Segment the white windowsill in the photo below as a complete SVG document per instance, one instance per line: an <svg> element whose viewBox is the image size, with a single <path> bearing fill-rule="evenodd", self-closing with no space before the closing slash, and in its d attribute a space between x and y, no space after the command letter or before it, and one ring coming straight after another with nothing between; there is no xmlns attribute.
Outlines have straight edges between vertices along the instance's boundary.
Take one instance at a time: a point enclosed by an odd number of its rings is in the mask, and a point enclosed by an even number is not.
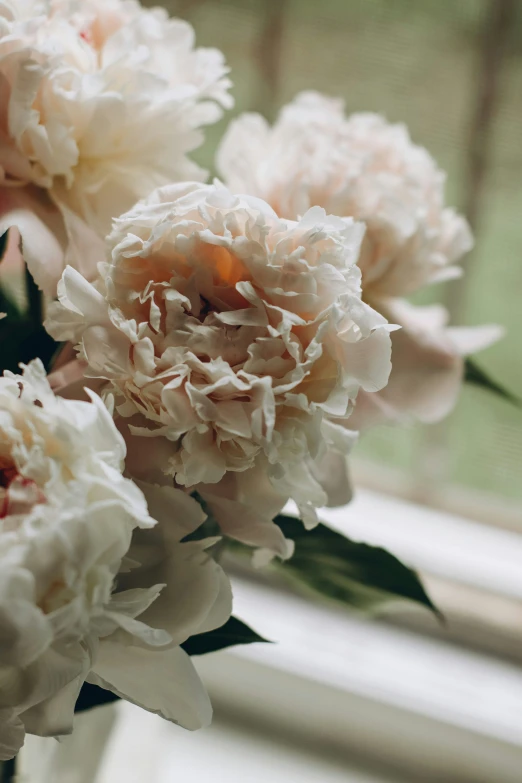
<svg viewBox="0 0 522 783"><path fill-rule="evenodd" d="M522 670L515 665L404 630L366 620L237 578L234 582L235 614L276 644L242 647L194 659L210 692L217 716L215 728L191 736L127 704L120 704L100 772L96 778L74 778L75 783L134 783L146 779L153 783L168 783L187 777L197 783L256 783L263 780L309 783L376 783L418 781L437 783L519 783L522 766ZM522 598L522 536L364 490L348 508L322 510L321 519L355 539L384 546L424 573L518 601ZM355 769L357 760L360 765L378 765L381 773ZM156 772L146 765L146 758L155 758ZM66 776L52 783L71 783Z"/></svg>

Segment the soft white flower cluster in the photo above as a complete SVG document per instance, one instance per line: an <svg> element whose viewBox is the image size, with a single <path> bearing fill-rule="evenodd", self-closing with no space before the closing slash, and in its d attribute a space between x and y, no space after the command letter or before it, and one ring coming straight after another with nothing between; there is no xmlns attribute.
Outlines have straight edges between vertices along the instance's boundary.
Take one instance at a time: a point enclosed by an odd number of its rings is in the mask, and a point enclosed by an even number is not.
<svg viewBox="0 0 522 783"><path fill-rule="evenodd" d="M427 284L456 276L455 264L473 243L466 221L444 205L444 177L426 151L412 144L406 129L369 114L344 117L342 102L305 92L284 109L272 128L258 115L244 115L230 125L216 160L225 183L201 184L207 175L187 157L202 141L202 126L216 121L231 103L223 56L214 49L194 49L193 28L158 9L145 10L134 0L0 0L0 233L15 225L21 234L24 260L38 285L51 300L45 328L64 345L48 379L39 360L0 379L0 760L15 755L28 732L53 737L71 732L75 703L84 682L98 685L186 727L196 728L210 722L210 701L182 645L188 638L222 627L231 616L231 587L216 558L220 537L204 537L207 514L227 536L255 548L258 563L292 556L293 546L273 519L291 498L308 528L317 523L316 508L350 500L346 458L357 437L355 430L381 419L438 420L452 408L462 380L464 353L489 342L492 331L448 329L444 307L416 308L403 298Z"/></svg>
<svg viewBox="0 0 522 783"><path fill-rule="evenodd" d="M168 18L164 9L144 9L134 0L7 0L0 5L0 88L3 110L0 116L0 230L16 224L23 234L25 260L40 287L53 297L65 260L92 276L100 250L95 237L103 238L110 229L111 221L158 185L185 179L203 179L207 175L186 156L203 142L201 126L215 122L233 101L227 92L230 85L222 54L216 49L194 49L194 32L188 23Z"/></svg>
<svg viewBox="0 0 522 783"><path fill-rule="evenodd" d="M126 446L107 409L96 395L90 393L90 402L67 400L54 397L40 361L33 361L20 376L9 374L0 379L0 759L10 758L20 749L26 731L48 737L71 732L76 698L86 678L191 729L209 722L211 711L206 693L180 644L193 634L224 624L230 613L230 590L222 570L204 551L213 541L179 542L203 522L204 515L196 502L176 489L142 486L158 524L149 514L143 492L122 474ZM165 506L177 508L177 515L163 522ZM142 678L143 667L147 667L146 686ZM135 533L140 527L143 539Z"/></svg>
<svg viewBox="0 0 522 783"><path fill-rule="evenodd" d="M358 263L362 272L362 298L401 329L393 333L393 370L387 387L377 395L360 394L351 425L360 428L379 421L412 418L434 422L448 414L455 404L463 379L463 355L481 349L500 336L497 327L481 327L475 330L446 328L448 317L443 306L415 307L403 299L426 285L460 276L460 269L454 266L474 243L466 220L444 204L444 175L426 150L413 144L404 125L392 125L376 114L354 114L346 119L342 101L313 92L303 92L283 108L273 128L258 114L244 114L231 123L218 151L217 164L222 178L234 192L248 193L265 199L281 217L295 219L316 204L333 214L352 217L365 223L366 228Z"/></svg>

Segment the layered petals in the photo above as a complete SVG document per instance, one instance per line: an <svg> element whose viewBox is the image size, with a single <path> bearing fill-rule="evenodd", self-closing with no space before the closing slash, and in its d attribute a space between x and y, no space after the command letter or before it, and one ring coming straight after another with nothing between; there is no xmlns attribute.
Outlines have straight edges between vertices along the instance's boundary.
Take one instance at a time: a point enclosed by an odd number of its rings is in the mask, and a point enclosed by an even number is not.
<svg viewBox="0 0 522 783"><path fill-rule="evenodd" d="M126 446L107 408L93 392L86 391L88 401L56 398L37 359L18 376L8 372L0 381L0 704L0 755L6 759L17 753L26 732L50 737L72 732L74 708L81 687L87 678L100 681L139 704L193 729L208 722L208 697L179 644L192 635L224 624L232 612L229 581L207 551L213 542L181 542L206 518L197 503L178 489L147 487L151 506L161 521L156 529L141 488L122 475ZM153 609L165 585L157 579L166 579L165 599ZM126 678L142 683L137 691L126 684ZM165 679L162 691L158 686L159 671ZM110 674L116 656L118 672Z"/></svg>
<svg viewBox="0 0 522 783"><path fill-rule="evenodd" d="M497 327L449 328L444 307L413 308L403 298L426 286L460 276L459 259L472 248L473 240L467 221L444 203L445 176L425 149L413 143L405 126L391 124L378 115L366 113L345 117L343 102L314 92L303 92L284 108L272 128L260 115L244 114L231 123L217 153L217 167L225 182L235 192L245 192L266 200L281 217L294 219L315 204L336 215L350 216L365 223L366 229L358 262L362 273L362 299L401 329L392 334L392 370L388 384L384 389L379 376L380 362L376 361L376 386L362 388L349 426L357 429L387 421L438 421L452 411L463 380L463 356L498 339L502 331ZM371 353L366 349L359 358L370 371ZM377 331L372 339L376 341L383 339ZM357 363L358 345L353 360Z"/></svg>
<svg viewBox="0 0 522 783"><path fill-rule="evenodd" d="M117 414L128 421L128 434L144 441L161 438L164 444L156 450L144 444L151 457L148 469L157 476L158 468L190 491L203 487L219 518L228 517L229 503L243 503L241 490L230 493L229 474L265 474L281 508L292 496L311 522L327 496L315 476L315 464L330 446L346 454L352 441L325 437L325 421L348 418L361 388L371 393L385 386L390 370L390 324L361 300L359 269L356 264L364 228L352 220L328 216L322 208L312 208L298 221L281 221L267 204L253 197L235 196L218 183L210 186L185 183L161 188L116 221L109 241L110 259L92 285L73 269L66 269L59 286L59 302L50 309L47 327L55 338L76 343L88 377L104 379L115 398ZM234 532L254 544L253 530L256 526L265 547L269 537L279 553L287 544L277 543L269 525L255 522L251 507L251 524ZM225 481L227 490L211 490Z"/></svg>
<svg viewBox="0 0 522 783"><path fill-rule="evenodd" d="M202 126L219 120L223 109L230 106L228 71L219 50L194 48L194 32L188 23L169 18L163 9L145 9L132 0L89 1L53 0L49 3L29 2L18 3L9 0L0 6L0 183L9 194L0 197L24 203L6 219L28 235L24 254L39 285L53 297L64 264L71 264L92 278L97 270L92 258L100 251L96 244L110 230L111 220L153 189L172 180L203 179L206 175L187 155L203 142ZM0 217L7 210L0 204Z"/></svg>
<svg viewBox="0 0 522 783"><path fill-rule="evenodd" d="M379 115L364 113L345 117L343 101L309 91L300 94L282 110L272 129L259 115L245 114L231 123L218 151L217 164L221 176L234 192L247 192L265 199L283 217L294 219L312 206L320 205L333 214L354 217L367 225L359 262L365 299L370 302L381 297L405 296L428 284L460 275L454 264L474 245L470 230L463 217L444 205L444 175L424 148L413 144L404 125L392 125Z"/></svg>

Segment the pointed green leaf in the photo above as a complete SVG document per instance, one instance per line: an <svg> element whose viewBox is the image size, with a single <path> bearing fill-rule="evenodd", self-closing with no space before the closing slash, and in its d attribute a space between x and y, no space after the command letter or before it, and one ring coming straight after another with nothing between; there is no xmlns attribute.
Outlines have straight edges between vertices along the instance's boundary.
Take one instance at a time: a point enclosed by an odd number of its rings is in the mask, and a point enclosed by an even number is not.
<svg viewBox="0 0 522 783"><path fill-rule="evenodd" d="M19 308L17 304L9 295L6 291L0 288L0 312L6 314L9 319L16 319L20 320L22 316Z"/></svg>
<svg viewBox="0 0 522 783"><path fill-rule="evenodd" d="M465 359L465 369L464 378L465 382L479 387L493 393L518 407L522 407L522 400L493 379L475 363L473 359L469 357Z"/></svg>
<svg viewBox="0 0 522 783"><path fill-rule="evenodd" d="M75 713L82 712L117 700L120 698L111 691L107 690L96 685L85 682L81 688L75 707Z"/></svg>
<svg viewBox="0 0 522 783"><path fill-rule="evenodd" d="M212 652L235 645L244 644L250 644L256 642L269 642L263 638L241 621L232 616L224 625L217 629L201 634L196 635L191 637L180 646L191 656L200 655Z"/></svg>
<svg viewBox="0 0 522 783"><path fill-rule="evenodd" d="M36 328L34 324L22 317L11 316L0 320L0 374L5 370L10 370L14 372L19 372L19 366L21 362L26 363L35 358L40 358L46 367L57 350L57 343L48 335L43 326Z"/></svg>
<svg viewBox="0 0 522 783"><path fill-rule="evenodd" d="M0 262L2 261L6 251L8 242L8 235L9 237L8 231L5 231L4 233L0 235Z"/></svg>
<svg viewBox="0 0 522 783"><path fill-rule="evenodd" d="M441 618L440 614L427 594L417 574L386 550L351 540L323 524L307 531L299 519L284 515L280 515L274 519L287 538L295 541L295 552L291 559L277 565L283 573L287 573L303 586L324 597L361 610L371 611L384 604L399 600L412 601L429 609Z"/></svg>

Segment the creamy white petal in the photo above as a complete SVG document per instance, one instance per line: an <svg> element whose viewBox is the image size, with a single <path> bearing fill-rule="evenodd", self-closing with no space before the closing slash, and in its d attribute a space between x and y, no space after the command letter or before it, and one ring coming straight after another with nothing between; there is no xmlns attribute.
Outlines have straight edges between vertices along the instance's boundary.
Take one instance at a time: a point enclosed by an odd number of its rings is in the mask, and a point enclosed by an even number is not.
<svg viewBox="0 0 522 783"><path fill-rule="evenodd" d="M148 650L136 647L126 647L107 641L101 644L95 667L89 678L90 681L112 691L121 697L190 730L195 730L209 725L212 717L212 708L207 694L188 655L179 647L152 653ZM142 675L146 668L148 675L145 679Z"/></svg>
<svg viewBox="0 0 522 783"><path fill-rule="evenodd" d="M133 476L161 482L161 470L189 491L204 485L212 497L213 511L229 534L287 557L288 547L264 506L261 512L248 496L208 489L222 486L231 473L246 474L264 469L282 508L288 496L310 508L327 497L312 476L312 463L321 449L321 420L349 416L360 388L373 391L384 387L390 371L390 328L384 317L362 301L357 260L365 228L351 218L334 217L318 206L308 210L300 221L280 220L268 205L251 196L235 196L218 182L208 186L187 182L161 187L116 221L108 242L111 262L100 266L97 281L81 284L73 270L67 270L60 285L60 303L50 311L47 327L55 337L77 341L87 376L107 379L120 416L128 419L129 457L127 467ZM148 459L141 459L136 440L142 438ZM233 508L240 503L242 521L233 521ZM162 440L156 450L150 439Z"/></svg>

